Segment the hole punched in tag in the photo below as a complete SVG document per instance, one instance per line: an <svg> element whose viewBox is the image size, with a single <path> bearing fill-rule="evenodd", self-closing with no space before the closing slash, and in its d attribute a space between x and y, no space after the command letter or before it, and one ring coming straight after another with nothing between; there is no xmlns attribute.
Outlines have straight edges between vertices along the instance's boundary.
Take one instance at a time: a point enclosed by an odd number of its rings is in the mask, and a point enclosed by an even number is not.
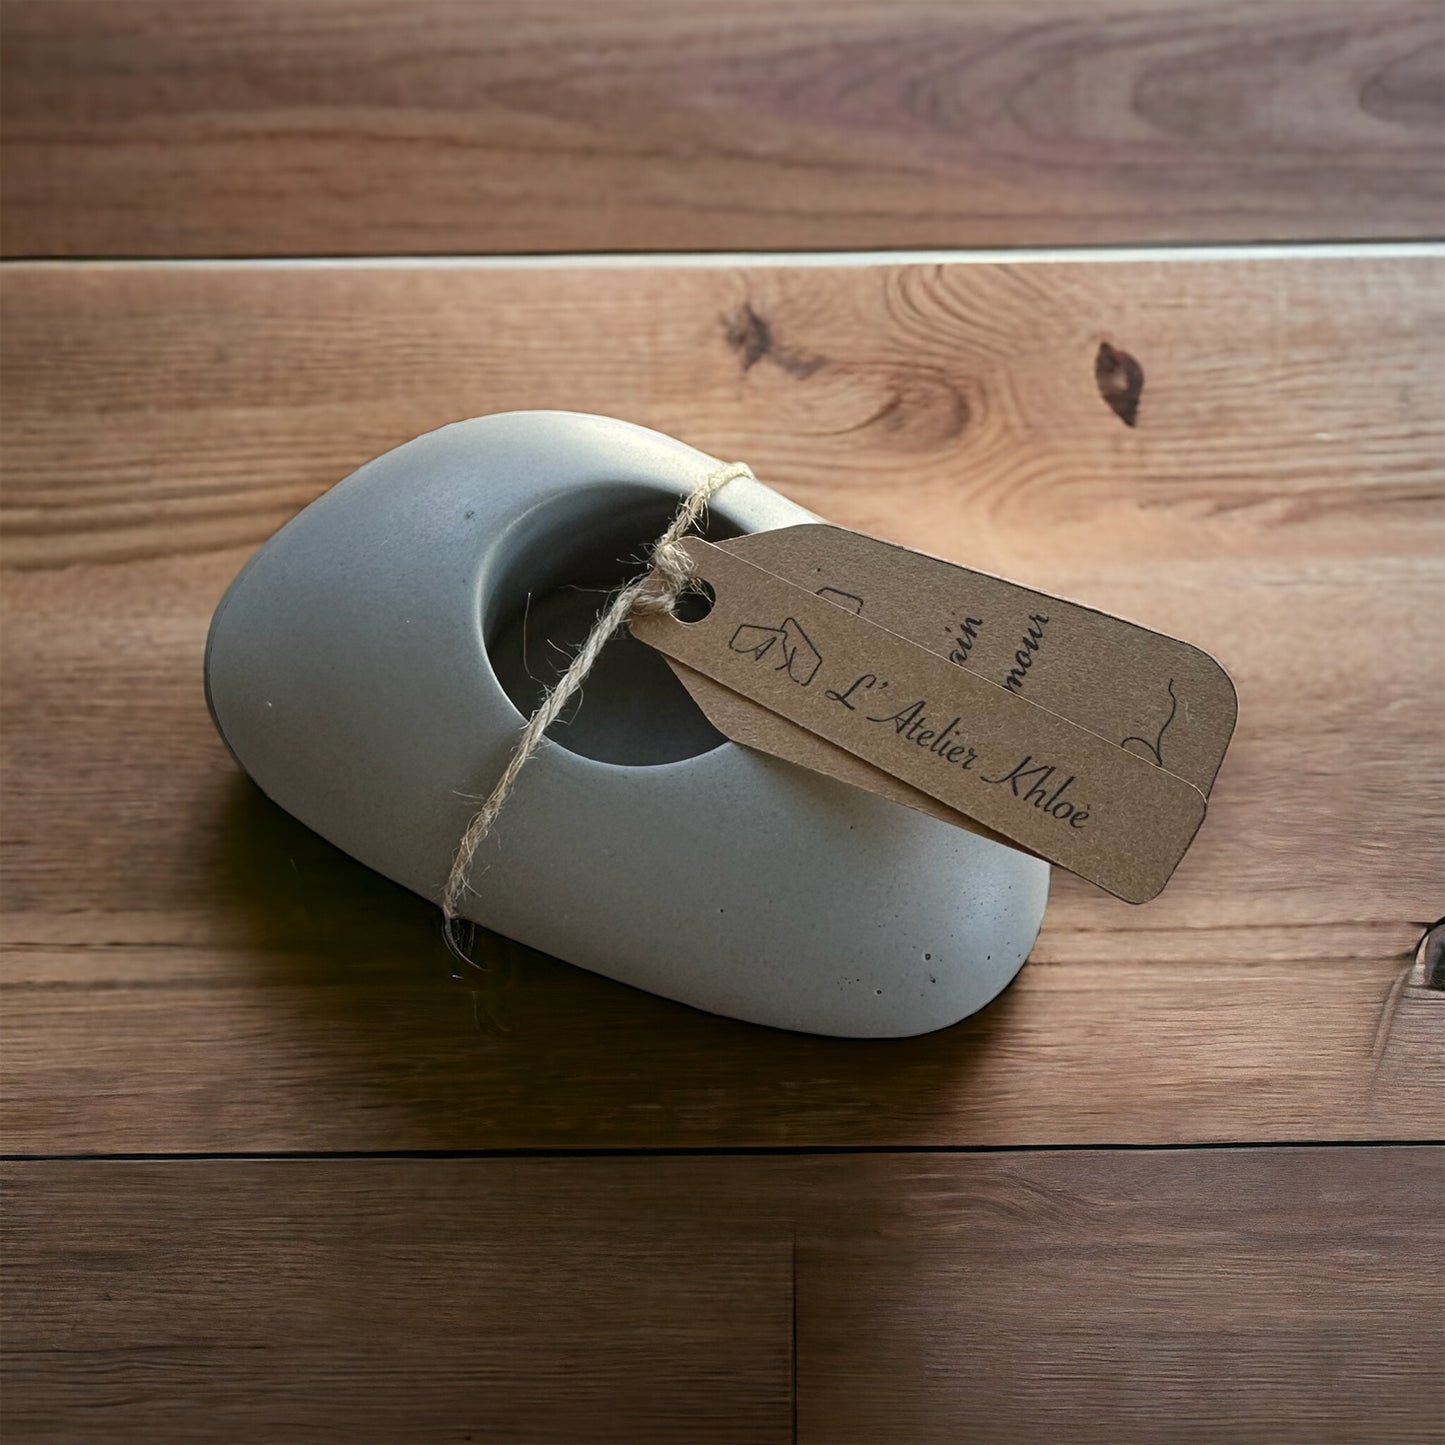
<svg viewBox="0 0 1445 1445"><path fill-rule="evenodd" d="M712 612L718 597L712 584L699 577L693 579L677 598L672 614L681 624L692 625L704 620Z"/></svg>

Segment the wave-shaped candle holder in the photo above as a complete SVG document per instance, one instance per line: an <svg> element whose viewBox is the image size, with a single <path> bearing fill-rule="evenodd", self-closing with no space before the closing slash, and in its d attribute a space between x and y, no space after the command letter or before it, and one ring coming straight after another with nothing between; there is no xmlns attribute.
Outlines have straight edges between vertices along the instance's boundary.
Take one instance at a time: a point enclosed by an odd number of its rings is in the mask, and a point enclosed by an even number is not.
<svg viewBox="0 0 1445 1445"><path fill-rule="evenodd" d="M362 467L294 518L250 560L217 607L206 651L206 691L217 729L241 766L271 799L353 857L435 902L466 820L504 767L526 715L588 629L607 590L637 571L681 499L720 462L665 435L614 419L561 412L517 412L463 421L410 441ZM466 916L485 927L603 975L718 1014L817 1034L907 1036L947 1026L982 1007L1015 976L1035 940L1047 898L1048 866L1033 857L727 741L711 727L660 657L630 637L617 638L586 685L583 704L525 770L475 865ZM740 478L714 499L709 535L715 538L816 520L761 483Z"/></svg>

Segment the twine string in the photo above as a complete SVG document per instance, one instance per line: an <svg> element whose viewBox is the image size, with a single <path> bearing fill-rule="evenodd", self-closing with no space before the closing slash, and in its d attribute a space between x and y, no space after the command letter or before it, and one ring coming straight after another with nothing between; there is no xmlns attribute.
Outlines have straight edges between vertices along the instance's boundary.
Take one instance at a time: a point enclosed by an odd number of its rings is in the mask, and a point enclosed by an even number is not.
<svg viewBox="0 0 1445 1445"><path fill-rule="evenodd" d="M491 832L523 769L539 750L546 733L583 684L608 642L634 614L673 614L678 600L692 580L693 568L680 540L701 518L713 496L730 481L753 474L745 463L730 463L707 475L683 502L667 528L650 549L648 570L616 592L599 616L565 671L546 692L524 727L506 766L481 808L470 819L456 849L443 892L442 907L450 940L469 882L477 851Z"/></svg>

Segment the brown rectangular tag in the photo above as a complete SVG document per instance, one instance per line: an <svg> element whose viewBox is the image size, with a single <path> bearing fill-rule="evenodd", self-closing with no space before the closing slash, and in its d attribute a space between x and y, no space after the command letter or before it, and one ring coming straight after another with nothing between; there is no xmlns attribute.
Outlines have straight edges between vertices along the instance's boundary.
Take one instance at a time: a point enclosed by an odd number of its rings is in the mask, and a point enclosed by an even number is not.
<svg viewBox="0 0 1445 1445"><path fill-rule="evenodd" d="M1189 781L1029 698L1018 688L995 682L868 619L848 603L796 585L729 550L690 538L686 548L716 596L710 614L695 624L658 616L635 619L633 633L658 650L995 832L1137 903L1157 895L1197 831L1206 807L1203 792Z"/></svg>
<svg viewBox="0 0 1445 1445"><path fill-rule="evenodd" d="M1094 609L862 534L826 524L805 524L742 536L722 543L722 548L760 566L1089 729L1209 792L1232 734L1237 714L1237 696L1228 674L1211 656L1190 644Z"/></svg>

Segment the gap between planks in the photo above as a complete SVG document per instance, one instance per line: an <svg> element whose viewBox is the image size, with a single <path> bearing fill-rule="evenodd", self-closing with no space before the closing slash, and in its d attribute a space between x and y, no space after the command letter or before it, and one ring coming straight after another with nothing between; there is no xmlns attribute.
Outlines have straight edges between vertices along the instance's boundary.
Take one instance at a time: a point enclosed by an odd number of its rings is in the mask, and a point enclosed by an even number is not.
<svg viewBox="0 0 1445 1445"><path fill-rule="evenodd" d="M0 1153L0 1163L128 1163L241 1162L315 1162L333 1160L388 1161L546 1160L716 1158L762 1159L876 1155L969 1157L973 1156L1116 1152L1172 1154L1247 1150L1417 1148L1445 1143L1445 1139L1393 1138L1204 1141L1180 1143L1080 1143L972 1145L967 1146L902 1144L782 1146L600 1146L594 1147L404 1150L188 1151Z"/></svg>
<svg viewBox="0 0 1445 1445"><path fill-rule="evenodd" d="M1249 243L1245 244L1034 247L1005 248L784 251L529 253L202 257L75 256L59 257L17 255L0 258L0 267L19 266L58 270L97 264L130 268L243 269L393 269L562 270L583 268L638 270L652 268L680 269L797 267L801 268L983 264L1124 264L1207 261L1428 259L1445 257L1445 240L1438 241Z"/></svg>

